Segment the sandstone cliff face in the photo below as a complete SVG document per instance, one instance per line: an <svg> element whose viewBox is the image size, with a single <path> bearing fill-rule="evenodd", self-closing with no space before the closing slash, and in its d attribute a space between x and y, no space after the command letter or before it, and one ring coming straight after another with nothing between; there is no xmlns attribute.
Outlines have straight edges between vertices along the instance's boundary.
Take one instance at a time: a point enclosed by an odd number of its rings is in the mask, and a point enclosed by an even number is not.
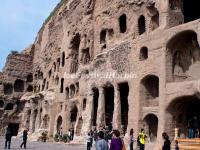
<svg viewBox="0 0 200 150"><path fill-rule="evenodd" d="M19 124L20 131L24 128L29 128L32 134L35 138L42 131L48 131L49 136L54 134L62 128L63 132L67 133L68 129L73 128L75 131L75 140L81 142L88 131L94 128L100 129L111 124L113 128L120 129L122 133L134 128L136 135L141 127L145 128L152 142L155 142L157 137L161 140L161 133L165 130L169 131L170 137L174 138L174 129L175 127L173 117L177 118L179 113L171 110L171 103L177 97L196 94L199 92L198 84L195 84L199 78L198 74L200 50L198 42L199 24L198 20L184 24L184 14L181 8L182 2L177 0L177 3L153 0L62 0L40 30L34 43L20 54L13 53L8 56L6 64L3 71L0 75L0 112L2 133L5 126L10 123L14 123ZM175 86L182 87L181 93ZM188 85L192 90L188 91ZM2 121L5 117L7 121ZM162 142L157 139L157 143ZM152 145L156 148L156 144Z"/></svg>

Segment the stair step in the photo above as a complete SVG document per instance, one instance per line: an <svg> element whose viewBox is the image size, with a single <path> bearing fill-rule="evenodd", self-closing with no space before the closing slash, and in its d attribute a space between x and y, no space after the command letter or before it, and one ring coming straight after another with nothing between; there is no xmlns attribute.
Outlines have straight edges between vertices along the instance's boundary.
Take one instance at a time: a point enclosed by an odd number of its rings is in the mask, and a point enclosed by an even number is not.
<svg viewBox="0 0 200 150"><path fill-rule="evenodd" d="M181 150L200 150L200 145L192 146L194 145L190 146L192 145L181 145L179 146Z"/></svg>

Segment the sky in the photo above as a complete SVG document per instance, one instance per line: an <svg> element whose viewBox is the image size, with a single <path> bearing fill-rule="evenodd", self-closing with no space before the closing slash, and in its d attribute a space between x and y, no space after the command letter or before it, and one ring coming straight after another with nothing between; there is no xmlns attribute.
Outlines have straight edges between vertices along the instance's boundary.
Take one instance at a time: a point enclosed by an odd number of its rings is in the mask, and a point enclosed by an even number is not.
<svg viewBox="0 0 200 150"><path fill-rule="evenodd" d="M9 53L13 50L21 52L23 50L33 43L38 32L46 18L47 18L54 8L60 1L61 0L1 0L0 5L0 70L1 72L3 68L6 61L6 58Z"/></svg>

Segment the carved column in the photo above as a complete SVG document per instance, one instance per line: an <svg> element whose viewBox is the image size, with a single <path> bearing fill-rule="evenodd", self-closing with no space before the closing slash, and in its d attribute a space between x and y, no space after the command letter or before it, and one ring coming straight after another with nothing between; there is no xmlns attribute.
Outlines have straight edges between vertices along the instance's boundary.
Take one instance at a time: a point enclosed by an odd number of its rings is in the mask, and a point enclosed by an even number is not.
<svg viewBox="0 0 200 150"><path fill-rule="evenodd" d="M29 129L31 133L35 132L33 130L35 121L34 120L34 110L31 110L30 123L30 129Z"/></svg>
<svg viewBox="0 0 200 150"><path fill-rule="evenodd" d="M23 123L22 128L29 128L30 126L30 112L29 114L30 109L29 108L25 108L24 111L23 119Z"/></svg>
<svg viewBox="0 0 200 150"><path fill-rule="evenodd" d="M115 91L114 92L115 96L114 94L114 106L113 121L113 128L116 129L120 130L121 128L121 104L120 91L119 86L116 84L114 88Z"/></svg>
<svg viewBox="0 0 200 150"><path fill-rule="evenodd" d="M104 89L105 88L101 87L99 89L99 99L98 103L97 118L97 129L100 129L106 125L105 120L105 94Z"/></svg>
<svg viewBox="0 0 200 150"><path fill-rule="evenodd" d="M85 112L84 110L82 114L83 120L83 127L85 128L82 128L82 132L81 130L82 135L87 135L87 134L92 128L93 123L94 119L94 104L93 106L94 102L94 91L91 89L88 94L87 97L87 102Z"/></svg>
<svg viewBox="0 0 200 150"><path fill-rule="evenodd" d="M42 111L38 110L38 113L36 117L35 128L35 130L39 129L41 124L41 112Z"/></svg>

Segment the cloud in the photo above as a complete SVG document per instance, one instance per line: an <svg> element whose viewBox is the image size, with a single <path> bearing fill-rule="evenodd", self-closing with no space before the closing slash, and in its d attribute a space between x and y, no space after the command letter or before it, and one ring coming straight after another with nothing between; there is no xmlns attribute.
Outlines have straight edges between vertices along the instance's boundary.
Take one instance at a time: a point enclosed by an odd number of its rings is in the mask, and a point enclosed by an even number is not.
<svg viewBox="0 0 200 150"><path fill-rule="evenodd" d="M60 0L1 0L0 11L0 21L1 19L0 26L0 54L1 52L0 59L0 69L1 71L3 65L4 65L5 60L5 56L12 50L18 50L20 51L31 44L34 40L37 34L43 23L50 13Z"/></svg>

